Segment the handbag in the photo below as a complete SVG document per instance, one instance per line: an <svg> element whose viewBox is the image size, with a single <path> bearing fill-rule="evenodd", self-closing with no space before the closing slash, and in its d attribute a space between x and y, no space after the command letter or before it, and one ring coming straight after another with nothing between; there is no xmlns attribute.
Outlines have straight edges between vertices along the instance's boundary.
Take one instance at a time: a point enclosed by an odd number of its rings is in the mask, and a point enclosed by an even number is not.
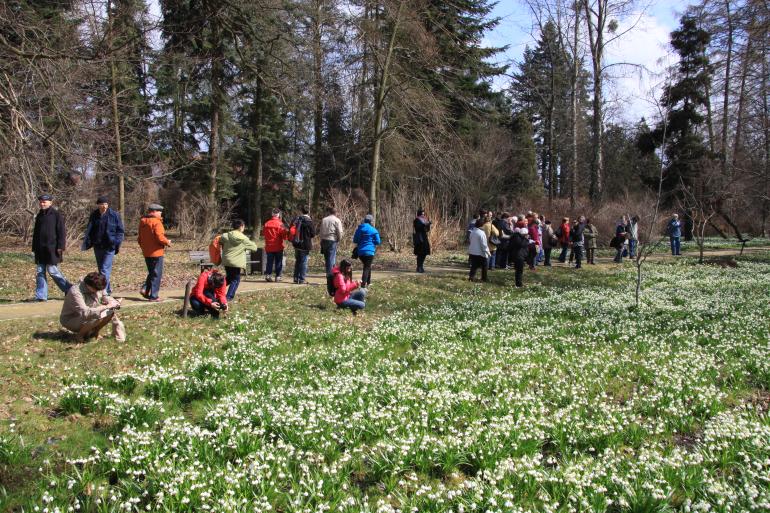
<svg viewBox="0 0 770 513"><path fill-rule="evenodd" d="M355 246L352 251L352 253L351 257L354 259L358 259L359 257L358 246Z"/></svg>

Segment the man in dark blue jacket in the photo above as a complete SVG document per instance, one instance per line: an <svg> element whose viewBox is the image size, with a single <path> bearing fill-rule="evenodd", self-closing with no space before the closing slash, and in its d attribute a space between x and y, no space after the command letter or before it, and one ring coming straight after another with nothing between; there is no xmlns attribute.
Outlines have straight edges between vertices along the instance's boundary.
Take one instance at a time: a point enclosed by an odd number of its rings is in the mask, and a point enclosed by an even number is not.
<svg viewBox="0 0 770 513"><path fill-rule="evenodd" d="M90 215L81 250L87 250L93 247L99 272L107 278L106 294L111 295L111 286L110 279L114 257L118 253L124 238L125 232L123 223L119 213L109 207L109 199L105 196L100 196L97 200L97 209Z"/></svg>

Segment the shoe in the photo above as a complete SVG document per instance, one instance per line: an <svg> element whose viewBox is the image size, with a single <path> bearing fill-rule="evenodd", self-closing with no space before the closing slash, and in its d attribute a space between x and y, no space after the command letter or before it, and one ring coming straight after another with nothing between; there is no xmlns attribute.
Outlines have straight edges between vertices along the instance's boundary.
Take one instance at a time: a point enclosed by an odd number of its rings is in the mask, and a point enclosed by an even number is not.
<svg viewBox="0 0 770 513"><path fill-rule="evenodd" d="M163 299L159 297L153 298L149 298L148 296L148 301L151 302L162 302L163 300Z"/></svg>
<svg viewBox="0 0 770 513"><path fill-rule="evenodd" d="M34 301L37 302L46 302L49 300L40 298L35 298Z"/></svg>
<svg viewBox="0 0 770 513"><path fill-rule="evenodd" d="M299 280L295 283L301 285L307 284L308 283L304 280Z"/></svg>
<svg viewBox="0 0 770 513"><path fill-rule="evenodd" d="M148 293L146 289L142 288L141 290L140 288L140 295L146 299L150 299L149 293Z"/></svg>
<svg viewBox="0 0 770 513"><path fill-rule="evenodd" d="M275 282L280 282L282 281L282 277L280 276L276 276L274 279Z"/></svg>
<svg viewBox="0 0 770 513"><path fill-rule="evenodd" d="M271 282L273 281L271 276L266 274L264 278L266 282Z"/></svg>

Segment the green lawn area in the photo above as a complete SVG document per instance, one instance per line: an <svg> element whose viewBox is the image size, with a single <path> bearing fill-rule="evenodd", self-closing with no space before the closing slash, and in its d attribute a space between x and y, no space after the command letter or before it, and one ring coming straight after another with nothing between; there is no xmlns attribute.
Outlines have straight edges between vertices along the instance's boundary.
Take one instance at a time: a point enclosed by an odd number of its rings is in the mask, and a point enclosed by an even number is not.
<svg viewBox="0 0 770 513"><path fill-rule="evenodd" d="M646 264L641 309L633 308L634 266L542 269L525 274L525 289L514 289L512 272L492 271L490 284L470 284L458 273L440 273L374 283L365 314L355 317L336 309L320 287L301 287L241 297L227 320L179 319L170 305L124 312L130 340L121 346L109 338L80 347L57 339L54 319L0 323L0 379L2 384L0 442L0 511L320 511L375 512L565 511L767 511L770 507L770 301L770 252L753 252L732 265L695 265L692 258ZM443 259L462 264L463 255Z"/></svg>

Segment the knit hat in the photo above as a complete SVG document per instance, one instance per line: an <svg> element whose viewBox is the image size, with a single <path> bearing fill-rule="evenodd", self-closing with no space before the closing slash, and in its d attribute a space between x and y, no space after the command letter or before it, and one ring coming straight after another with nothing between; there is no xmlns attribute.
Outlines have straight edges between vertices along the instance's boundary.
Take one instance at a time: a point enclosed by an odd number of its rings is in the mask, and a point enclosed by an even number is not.
<svg viewBox="0 0 770 513"><path fill-rule="evenodd" d="M373 215L371 214L367 214L364 218L364 223L372 224L374 219Z"/></svg>
<svg viewBox="0 0 770 513"><path fill-rule="evenodd" d="M44 194L39 195L37 199L40 201L52 201L53 199L52 195L46 193Z"/></svg>
<svg viewBox="0 0 770 513"><path fill-rule="evenodd" d="M99 196L96 201L96 204L101 204L106 203L104 204L109 204L109 198L105 195L101 195L103 196Z"/></svg>

